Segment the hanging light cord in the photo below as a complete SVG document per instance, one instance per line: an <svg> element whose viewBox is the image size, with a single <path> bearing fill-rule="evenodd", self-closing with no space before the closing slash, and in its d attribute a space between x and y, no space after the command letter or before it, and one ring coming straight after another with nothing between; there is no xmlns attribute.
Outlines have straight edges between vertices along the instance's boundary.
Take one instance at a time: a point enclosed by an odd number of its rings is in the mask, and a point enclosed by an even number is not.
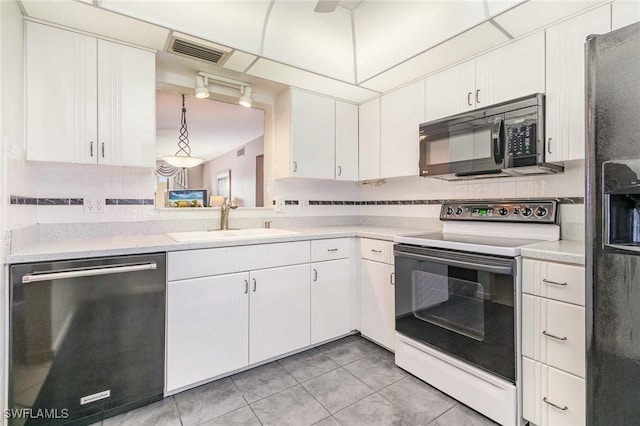
<svg viewBox="0 0 640 426"><path fill-rule="evenodd" d="M178 150L175 155L178 156L180 152L183 152L186 156L190 156L191 150L189 145L188 132L186 120L185 96L186 95L182 94L182 109L181 122L180 133L178 143Z"/></svg>

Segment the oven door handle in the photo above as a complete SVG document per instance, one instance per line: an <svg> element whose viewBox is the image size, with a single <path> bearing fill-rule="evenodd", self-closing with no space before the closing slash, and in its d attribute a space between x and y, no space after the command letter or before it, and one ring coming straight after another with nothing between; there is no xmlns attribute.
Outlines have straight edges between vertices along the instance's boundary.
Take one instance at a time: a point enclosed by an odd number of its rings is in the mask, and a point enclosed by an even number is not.
<svg viewBox="0 0 640 426"><path fill-rule="evenodd" d="M449 266L453 266L499 274L509 275L513 275L513 267L509 265L502 266L494 265L489 265L485 263L479 263L454 259L442 258L433 256L423 255L394 250L394 256L409 258L419 260L432 262Z"/></svg>

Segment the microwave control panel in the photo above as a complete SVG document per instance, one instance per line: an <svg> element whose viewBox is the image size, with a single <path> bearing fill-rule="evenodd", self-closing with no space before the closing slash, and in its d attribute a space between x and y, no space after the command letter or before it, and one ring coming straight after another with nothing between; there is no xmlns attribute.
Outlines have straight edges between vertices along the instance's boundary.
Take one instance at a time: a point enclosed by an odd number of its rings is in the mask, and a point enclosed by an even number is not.
<svg viewBox="0 0 640 426"><path fill-rule="evenodd" d="M536 155L537 136L536 133L536 123L528 124L522 123L524 124L511 126L507 127L507 146L508 152L514 159L517 158L527 157Z"/></svg>

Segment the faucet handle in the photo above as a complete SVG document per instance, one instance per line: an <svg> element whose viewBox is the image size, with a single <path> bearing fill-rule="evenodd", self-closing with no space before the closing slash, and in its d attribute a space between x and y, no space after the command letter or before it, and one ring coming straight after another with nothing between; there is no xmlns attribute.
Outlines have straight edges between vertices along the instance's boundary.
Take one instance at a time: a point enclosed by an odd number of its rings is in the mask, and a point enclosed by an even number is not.
<svg viewBox="0 0 640 426"><path fill-rule="evenodd" d="M265 221L264 223L264 227L265 229L269 229L271 226L272 221Z"/></svg>

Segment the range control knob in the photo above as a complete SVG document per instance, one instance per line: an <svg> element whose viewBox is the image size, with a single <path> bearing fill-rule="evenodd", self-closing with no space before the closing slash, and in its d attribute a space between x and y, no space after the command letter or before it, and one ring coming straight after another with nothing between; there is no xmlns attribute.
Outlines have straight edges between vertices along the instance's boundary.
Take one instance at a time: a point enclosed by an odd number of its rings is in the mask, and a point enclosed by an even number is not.
<svg viewBox="0 0 640 426"><path fill-rule="evenodd" d="M540 217L540 218L545 217L548 213L548 209L545 208L545 207L539 206L541 207L536 208L535 213L534 211L535 216Z"/></svg>
<svg viewBox="0 0 640 426"><path fill-rule="evenodd" d="M522 216L526 217L530 217L533 213L533 211L532 209L528 207L524 207L521 212Z"/></svg>
<svg viewBox="0 0 640 426"><path fill-rule="evenodd" d="M514 215L519 215L521 210L520 208L516 207L514 207L512 212L513 212Z"/></svg>
<svg viewBox="0 0 640 426"><path fill-rule="evenodd" d="M463 213L463 209L461 207L457 207L455 210L455 214L458 216L462 214Z"/></svg>
<svg viewBox="0 0 640 426"><path fill-rule="evenodd" d="M447 207L445 211L446 215L453 215L454 211L455 210L451 207Z"/></svg>
<svg viewBox="0 0 640 426"><path fill-rule="evenodd" d="M502 216L507 216L509 213L509 209L505 207L501 207L498 211L499 215Z"/></svg>

